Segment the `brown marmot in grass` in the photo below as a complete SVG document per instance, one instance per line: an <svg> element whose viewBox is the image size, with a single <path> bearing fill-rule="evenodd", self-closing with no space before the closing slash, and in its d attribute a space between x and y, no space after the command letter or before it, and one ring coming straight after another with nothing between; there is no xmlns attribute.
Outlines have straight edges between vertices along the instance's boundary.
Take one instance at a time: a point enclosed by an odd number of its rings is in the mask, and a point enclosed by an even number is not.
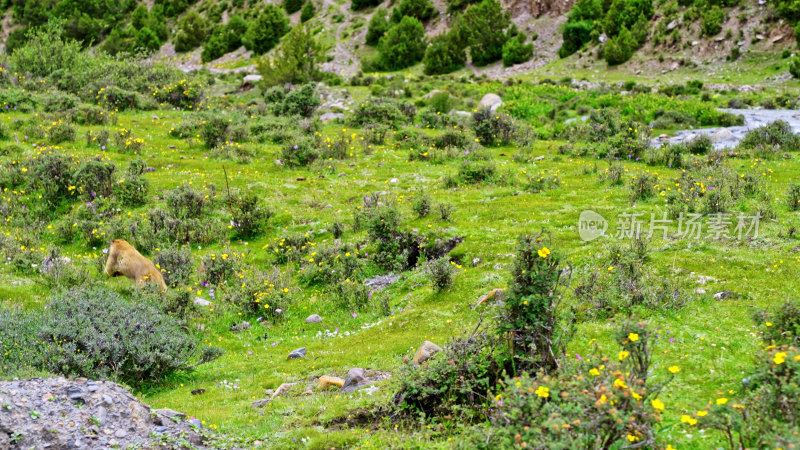
<svg viewBox="0 0 800 450"><path fill-rule="evenodd" d="M134 281L140 287L149 282L159 284L163 293L167 287L161 273L155 266L152 261L139 253L131 244L124 240L120 239L116 239L110 244L105 270L105 275L113 277L122 275Z"/></svg>

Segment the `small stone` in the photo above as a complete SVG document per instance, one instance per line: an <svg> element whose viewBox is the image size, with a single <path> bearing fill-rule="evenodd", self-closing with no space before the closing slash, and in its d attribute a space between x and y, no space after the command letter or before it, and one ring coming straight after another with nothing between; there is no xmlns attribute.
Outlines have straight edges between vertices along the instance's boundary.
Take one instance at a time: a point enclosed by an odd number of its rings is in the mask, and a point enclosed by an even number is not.
<svg viewBox="0 0 800 450"><path fill-rule="evenodd" d="M482 263L482 260L479 258L476 257L472 259L472 267L476 267Z"/></svg>
<svg viewBox="0 0 800 450"><path fill-rule="evenodd" d="M418 364L420 364L426 361L432 357L436 353L443 350L439 346L429 341L425 341L417 350L413 358L413 361Z"/></svg>
<svg viewBox="0 0 800 450"><path fill-rule="evenodd" d="M167 408L159 409L154 410L154 412L165 417L172 419L178 419L182 420L186 418L186 414Z"/></svg>
<svg viewBox="0 0 800 450"><path fill-rule="evenodd" d="M317 388L320 390L325 390L329 389L333 387L342 388L345 382L343 379L336 377L329 376L321 376L317 381Z"/></svg>
<svg viewBox="0 0 800 450"><path fill-rule="evenodd" d="M499 107L503 105L503 102L499 95L491 93L487 93L489 94L484 95L480 101L478 107L480 108L488 108L492 112L496 111Z"/></svg>
<svg viewBox="0 0 800 450"><path fill-rule="evenodd" d="M307 323L321 323L322 321L322 317L317 314L313 314L309 316L308 316L305 321Z"/></svg>
<svg viewBox="0 0 800 450"><path fill-rule="evenodd" d="M114 434L115 437L118 438L123 438L127 436L127 432L123 429L118 429Z"/></svg>
<svg viewBox="0 0 800 450"><path fill-rule="evenodd" d="M396 178L391 178L389 181L389 183L395 184L399 182L400 181Z"/></svg>
<svg viewBox="0 0 800 450"><path fill-rule="evenodd" d="M194 304L198 306L204 307L208 306L212 304L213 303L209 301L199 297L196 297L193 301Z"/></svg>
<svg viewBox="0 0 800 450"><path fill-rule="evenodd" d="M304 346L303 348L299 348L294 350L289 354L287 359L293 359L302 358L306 356L306 349Z"/></svg>
<svg viewBox="0 0 800 450"><path fill-rule="evenodd" d="M534 161L540 161L545 159L545 156L543 155L539 156L538 156L534 158Z"/></svg>
<svg viewBox="0 0 800 450"><path fill-rule="evenodd" d="M364 369L360 368L353 368L349 370L342 387L342 391L351 391L356 389L366 383L367 380Z"/></svg>
<svg viewBox="0 0 800 450"><path fill-rule="evenodd" d="M257 400L251 403L251 407L254 408L261 408L267 405L271 400L269 399L260 399L262 400Z"/></svg>
<svg viewBox="0 0 800 450"><path fill-rule="evenodd" d="M265 395L268 397L272 397L274 395L275 391L271 389L266 389L265 391Z"/></svg>
<svg viewBox="0 0 800 450"><path fill-rule="evenodd" d="M46 401L52 398L54 398L54 395L51 393L46 393L40 398L44 401Z"/></svg>
<svg viewBox="0 0 800 450"><path fill-rule="evenodd" d="M695 293L701 295L706 294L706 290L702 288L699 288L695 290Z"/></svg>
<svg viewBox="0 0 800 450"><path fill-rule="evenodd" d="M297 385L297 383L283 383L277 388L272 397L272 398L276 398L277 397L285 394L288 393L291 388Z"/></svg>

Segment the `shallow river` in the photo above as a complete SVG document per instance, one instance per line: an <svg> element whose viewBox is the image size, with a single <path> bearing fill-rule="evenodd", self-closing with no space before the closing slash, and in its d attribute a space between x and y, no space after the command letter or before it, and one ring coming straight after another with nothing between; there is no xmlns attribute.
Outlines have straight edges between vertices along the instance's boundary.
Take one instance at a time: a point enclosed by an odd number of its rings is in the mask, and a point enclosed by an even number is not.
<svg viewBox="0 0 800 450"><path fill-rule="evenodd" d="M716 149L726 149L735 147L748 131L778 120L783 120L790 125L794 133L800 133L800 110L762 110L740 109L719 109L721 111L744 116L744 125L740 126L708 128L703 128L677 131L673 136L668 137L664 135L652 139L651 144L655 146L660 146L665 142L676 144L689 141L698 136L704 134L710 136Z"/></svg>

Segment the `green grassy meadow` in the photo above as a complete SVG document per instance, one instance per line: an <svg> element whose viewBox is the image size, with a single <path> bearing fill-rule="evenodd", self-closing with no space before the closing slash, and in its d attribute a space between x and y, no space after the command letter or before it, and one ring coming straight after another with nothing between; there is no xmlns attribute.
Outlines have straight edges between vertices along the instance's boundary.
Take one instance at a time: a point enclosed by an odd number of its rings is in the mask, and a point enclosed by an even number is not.
<svg viewBox="0 0 800 450"><path fill-rule="evenodd" d="M274 211L265 233L247 241L231 239L229 249L242 255L247 266L265 269L276 267L289 274L299 271L298 263L278 264L272 256L277 241L289 233L311 233L310 245L322 247L333 242L332 225L341 220L346 226L343 241L361 242L367 233L351 231L353 213L362 203L362 197L383 191L401 209L404 228L466 238L453 252L460 260L453 285L441 292L434 290L422 268L400 273L400 280L379 294L388 301L390 313L385 316L377 307L359 311L335 308L326 290L293 283L292 301L281 320L267 326L212 298L207 287L194 283L194 295L213 301L212 306L196 310L188 319L191 328L203 324L202 343L219 347L226 352L217 360L137 390L135 395L153 407L168 407L203 420L207 427L246 447L281 448L458 448L461 426L440 418L429 423L386 420L347 427L341 423L354 409L390 404L396 380L378 382L378 389L347 394L327 392L281 397L258 410L249 404L285 382L301 382L323 375L343 376L354 366L393 374L425 339L441 345L473 328L481 318L495 315L492 305L472 306L490 289L507 287L517 235L545 230L545 244L574 268L572 287L586 270L600 267L605 238L583 243L578 234L579 214L588 208L608 218L612 230L619 214L634 212L661 214L665 204L661 195L631 203L629 180L645 172L657 178L657 192L670 189L682 170L623 160L623 183L614 187L601 178L610 162L559 152L568 141L547 137L547 121L538 118L555 102L547 99L537 111L538 90L518 95L494 81L466 87L460 98L478 100L481 94L505 89L506 110L532 124L544 135L525 148L509 145L485 149L503 181L446 188L442 179L458 170L458 158L441 163L409 160L409 150L393 142L363 150L364 130L330 122L319 130L323 137L349 136L353 143L348 157L309 168L289 168L275 163L280 157L280 145L249 143L256 155L246 164L212 157L199 140L170 137L169 131L194 112L170 110L116 113L110 129L125 128L146 141L140 157L155 171L144 174L151 187L147 205L120 212L144 220L148 209L163 203L160 194L185 182L198 187L213 184L223 201L228 190L250 189ZM719 444L720 435L698 432L681 424L681 418L722 396L734 399L742 394L742 381L751 371L762 344L751 316L755 308L774 308L798 294L798 238L786 232L800 222L786 204L785 193L800 171L797 153L785 158L766 160L745 156L729 159L723 164L736 173L758 174L778 218L762 221L758 238L746 240L653 239L648 264L666 277L677 276L693 289L705 288L706 294L694 294L683 308L632 311L634 316L649 322L659 335L653 354L653 379L667 379L669 366L681 368L661 396L666 406L658 436L677 448L711 448ZM669 99L653 93L631 100L613 91L596 95L569 88L551 88L561 91L560 102L579 95L575 104L630 108L632 113L646 115L660 107L689 111L699 100ZM610 356L619 351L611 335L621 317L581 320L566 357L590 358L598 348ZM39 282L0 265L0 297L5 307L42 308L49 294ZM121 168L139 156L109 145L106 151L85 142L86 132L104 127L79 126L76 141L57 145L59 151L84 159L103 156ZM437 204L449 203L455 208L449 222L432 215L418 219L411 210L412 199L424 192ZM94 267L103 250L77 242L60 246L65 256ZM559 176L560 186L535 194L523 188L530 175ZM123 277L108 279L92 268L93 279L125 293L132 283ZM229 251L219 242L206 246L190 245L195 263L208 253ZM0 121L11 127L14 121L45 121L36 113L4 113ZM731 212L753 212L755 199L737 200ZM55 220L40 237L43 248L55 241ZM692 272L719 280L701 287L688 275ZM307 358L287 361L289 351L306 346ZM228 328L244 319L254 327L235 334ZM3 200L13 202L29 194L6 189ZM348 88L357 101L368 96L367 87ZM712 295L725 289L740 296L718 301ZM322 324L306 324L304 318L313 313L323 316ZM23 153L0 156L2 163L25 159ZM5 224L0 232L12 237L21 231ZM728 93L714 98L711 106L724 106ZM567 304L586 311L567 290ZM579 117L573 109L556 117ZM194 389L206 389L205 395L192 395ZM20 144L32 152L31 140ZM431 137L442 131L424 130ZM11 134L24 141L20 131Z"/></svg>

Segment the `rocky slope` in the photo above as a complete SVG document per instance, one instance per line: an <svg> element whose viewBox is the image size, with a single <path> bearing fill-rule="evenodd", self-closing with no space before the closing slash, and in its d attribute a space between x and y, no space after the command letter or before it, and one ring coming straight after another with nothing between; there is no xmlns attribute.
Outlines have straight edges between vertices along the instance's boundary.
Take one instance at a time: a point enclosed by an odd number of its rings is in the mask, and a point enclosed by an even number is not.
<svg viewBox="0 0 800 450"><path fill-rule="evenodd" d="M28 380L0 382L0 449L127 448L132 445L138 448L205 448L200 420L188 418L183 414L167 409L154 410L139 401L125 389L118 384L106 381L93 381L82 378L71 380L63 378L36 378Z"/></svg>

